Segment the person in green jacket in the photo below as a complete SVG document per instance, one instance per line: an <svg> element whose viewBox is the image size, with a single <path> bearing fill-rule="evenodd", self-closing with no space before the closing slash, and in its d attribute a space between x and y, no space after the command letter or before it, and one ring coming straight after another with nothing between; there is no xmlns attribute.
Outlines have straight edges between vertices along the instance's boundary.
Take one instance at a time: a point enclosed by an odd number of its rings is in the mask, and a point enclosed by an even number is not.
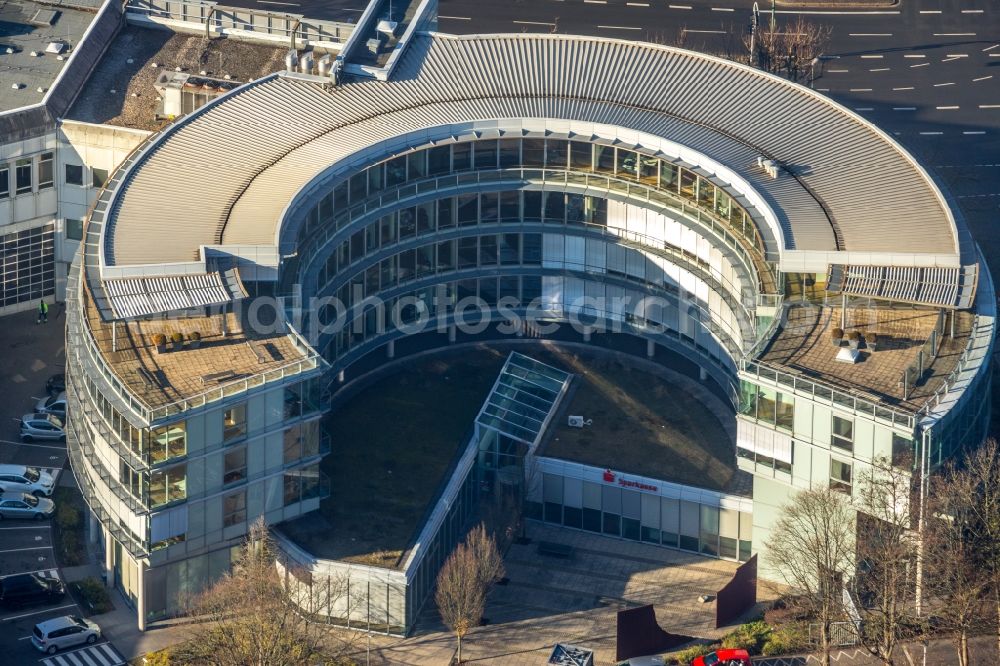
<svg viewBox="0 0 1000 666"><path fill-rule="evenodd" d="M38 308L38 318L35 324L42 323L47 323L48 311L48 304L44 300L40 300Z"/></svg>

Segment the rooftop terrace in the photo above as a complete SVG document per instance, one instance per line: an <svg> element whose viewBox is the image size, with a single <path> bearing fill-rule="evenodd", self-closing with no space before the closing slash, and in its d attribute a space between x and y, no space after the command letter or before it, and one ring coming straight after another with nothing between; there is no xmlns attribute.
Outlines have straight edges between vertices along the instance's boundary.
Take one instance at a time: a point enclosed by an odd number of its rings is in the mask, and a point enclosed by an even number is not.
<svg viewBox="0 0 1000 666"><path fill-rule="evenodd" d="M306 370L314 362L294 337L288 334L255 332L234 312L204 316L179 317L161 320L118 322L116 332L111 323L103 322L89 297L86 312L89 325L103 358L120 381L149 408L155 410L181 400L188 400L214 389L237 392L243 389L248 378L261 378L250 383L254 385ZM195 331L201 335L200 347L194 349L189 344L180 350L158 354L153 337L160 332L169 338L172 333L181 333L186 338Z"/></svg>
<svg viewBox="0 0 1000 666"><path fill-rule="evenodd" d="M903 396L901 379L907 368L913 370L919 353L930 346L926 344L940 322L937 309L847 307L845 335L855 330L870 339L869 333L877 333L877 344L874 352L869 344L860 344L860 361L853 364L834 360L838 350L831 341L831 331L841 325L841 307L790 306L785 322L759 360L796 371L854 394L908 410L918 411L943 384L956 365L968 339L974 319L974 312L953 311L955 336L950 337L950 322L945 325L937 356L916 379L915 386L907 397Z"/></svg>
<svg viewBox="0 0 1000 666"><path fill-rule="evenodd" d="M283 69L287 45L270 47L222 37L207 39L203 36L126 26L120 31L95 69L90 81L69 112L70 119L86 122L107 124L153 131L165 123L155 118L158 99L154 84L159 74L180 67L181 71L196 74L205 71L207 76L222 79L227 75L234 81L246 82Z"/></svg>
<svg viewBox="0 0 1000 666"><path fill-rule="evenodd" d="M0 82L0 112L7 111L40 103L66 64L68 57L78 45L96 15L95 11L63 6L56 6L25 0L6 0L0 3ZM52 43L62 44L62 48L57 53L49 50ZM95 0L91 3L96 11L101 3ZM73 4L79 6L89 4L84 0Z"/></svg>
<svg viewBox="0 0 1000 666"><path fill-rule="evenodd" d="M750 495L750 477L736 469L734 434L723 426L719 418L734 411L695 381L669 370L658 370L656 374L638 368L628 359L561 354L556 352L556 364L575 374L573 387L540 450L541 455L602 467L610 465L616 470L677 483L744 495ZM566 416L581 415L592 423L584 428L568 427ZM531 353L547 363L553 362Z"/></svg>

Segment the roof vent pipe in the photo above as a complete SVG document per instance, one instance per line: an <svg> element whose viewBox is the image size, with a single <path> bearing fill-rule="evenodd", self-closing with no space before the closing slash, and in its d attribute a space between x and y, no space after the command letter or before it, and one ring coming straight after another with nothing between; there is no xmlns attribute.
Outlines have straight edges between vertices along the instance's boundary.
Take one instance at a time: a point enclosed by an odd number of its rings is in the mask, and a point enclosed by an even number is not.
<svg viewBox="0 0 1000 666"><path fill-rule="evenodd" d="M333 58L331 54L327 53L319 58L316 63L317 69L317 74L324 77L329 75L332 69L333 62Z"/></svg>
<svg viewBox="0 0 1000 666"><path fill-rule="evenodd" d="M298 62L298 55L296 49L290 49L287 54L285 58L285 67L287 71L292 72L296 71L296 66Z"/></svg>
<svg viewBox="0 0 1000 666"><path fill-rule="evenodd" d="M303 74L312 74L313 66L314 62L313 55L311 51L304 52L299 60L300 70Z"/></svg>

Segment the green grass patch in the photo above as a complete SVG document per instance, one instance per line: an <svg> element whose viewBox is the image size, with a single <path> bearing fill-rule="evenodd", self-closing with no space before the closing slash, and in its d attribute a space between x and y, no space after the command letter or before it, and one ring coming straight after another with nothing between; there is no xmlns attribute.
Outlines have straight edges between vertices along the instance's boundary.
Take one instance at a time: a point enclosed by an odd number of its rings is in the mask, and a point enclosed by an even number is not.
<svg viewBox="0 0 1000 666"><path fill-rule="evenodd" d="M56 510L53 520L53 536L56 558L60 566L76 566L88 562L85 532L85 504L81 494L76 488L58 486L53 493L52 499L56 505Z"/></svg>
<svg viewBox="0 0 1000 666"><path fill-rule="evenodd" d="M413 362L362 391L328 417L323 426L331 436L331 452L320 465L331 481L331 496L322 502L320 512L282 525L282 530L315 556L385 567L398 567L432 500L445 481L445 475L498 374L508 352L488 350L442 355Z"/></svg>

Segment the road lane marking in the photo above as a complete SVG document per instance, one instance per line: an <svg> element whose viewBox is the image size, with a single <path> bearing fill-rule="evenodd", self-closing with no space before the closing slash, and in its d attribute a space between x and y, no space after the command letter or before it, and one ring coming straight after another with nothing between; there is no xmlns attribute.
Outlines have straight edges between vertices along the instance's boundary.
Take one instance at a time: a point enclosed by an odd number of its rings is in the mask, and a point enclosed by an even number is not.
<svg viewBox="0 0 1000 666"><path fill-rule="evenodd" d="M956 105L951 105L953 106L936 106L937 111L938 110L955 110L960 108L960 107Z"/></svg>
<svg viewBox="0 0 1000 666"><path fill-rule="evenodd" d="M983 76L985 77L974 78L972 81L975 82L991 79L994 75Z"/></svg>
<svg viewBox="0 0 1000 666"><path fill-rule="evenodd" d="M865 55L861 55L860 57L864 59L880 59L884 57L884 56L879 54L871 55L873 54L869 54Z"/></svg>
<svg viewBox="0 0 1000 666"><path fill-rule="evenodd" d="M843 11L821 10L775 10L774 13L779 14L792 14L815 15L899 15L900 11L896 10L870 11Z"/></svg>
<svg viewBox="0 0 1000 666"><path fill-rule="evenodd" d="M917 107L893 107L894 112L895 111L915 111Z"/></svg>
<svg viewBox="0 0 1000 666"><path fill-rule="evenodd" d="M869 69L870 73L871 72L890 71L890 68L886 67L887 68L879 68Z"/></svg>
<svg viewBox="0 0 1000 666"><path fill-rule="evenodd" d="M961 58L968 57L968 54L946 54L946 57L951 58Z"/></svg>
<svg viewBox="0 0 1000 666"><path fill-rule="evenodd" d="M910 66L910 68L915 68L919 67L928 66L930 65L930 63L921 63L915 64Z"/></svg>
<svg viewBox="0 0 1000 666"><path fill-rule="evenodd" d="M918 134L923 135L941 135L944 133L940 131L924 131L926 132L921 132Z"/></svg>
<svg viewBox="0 0 1000 666"><path fill-rule="evenodd" d="M635 2L626 2L627 7L628 6L639 7L650 7L649 3Z"/></svg>
<svg viewBox="0 0 1000 666"><path fill-rule="evenodd" d="M630 30L642 30L642 28L638 27L621 26L605 25L598 25L597 28L602 29Z"/></svg>
<svg viewBox="0 0 1000 666"><path fill-rule="evenodd" d="M829 69L828 68L827 73L845 73L849 71L848 69Z"/></svg>
<svg viewBox="0 0 1000 666"><path fill-rule="evenodd" d="M719 34L727 34L727 32L722 30L709 30L687 29L682 29L683 32L692 33L696 33Z"/></svg>
<svg viewBox="0 0 1000 666"><path fill-rule="evenodd" d="M963 131L963 135L983 135L987 133L984 131Z"/></svg>
<svg viewBox="0 0 1000 666"><path fill-rule="evenodd" d="M853 110L858 111L874 111L873 107L857 107Z"/></svg>
<svg viewBox="0 0 1000 666"><path fill-rule="evenodd" d="M516 24L531 25L541 25L555 27L555 23L544 22L530 21L523 21L515 20L512 22Z"/></svg>
<svg viewBox="0 0 1000 666"><path fill-rule="evenodd" d="M4 550L0 551L0 554L12 553L21 552L41 550L48 549L52 549L52 546L39 546L37 547L30 547L18 549L12 549Z"/></svg>
<svg viewBox="0 0 1000 666"><path fill-rule="evenodd" d="M983 52L988 52L999 47L1000 47L1000 44L996 44L982 49Z"/></svg>
<svg viewBox="0 0 1000 666"><path fill-rule="evenodd" d="M908 55L904 55L904 58L926 58L926 54L906 54Z"/></svg>
<svg viewBox="0 0 1000 666"><path fill-rule="evenodd" d="M733 12L736 10L733 8L720 8L712 7L711 9L712 11L725 12Z"/></svg>
<svg viewBox="0 0 1000 666"><path fill-rule="evenodd" d="M920 10L919 14L940 14L943 12L940 10Z"/></svg>
<svg viewBox="0 0 1000 666"><path fill-rule="evenodd" d="M941 62L948 62L960 59L960 57L946 57L944 60L943 58Z"/></svg>
<svg viewBox="0 0 1000 666"><path fill-rule="evenodd" d="M891 37L893 33L849 33L849 36L856 37Z"/></svg>
<svg viewBox="0 0 1000 666"><path fill-rule="evenodd" d="M586 4L607 4L607 0L584 0L585 5Z"/></svg>
<svg viewBox="0 0 1000 666"><path fill-rule="evenodd" d="M947 82L945 83L933 84L933 87L942 87L954 85L954 83L952 82Z"/></svg>
<svg viewBox="0 0 1000 666"><path fill-rule="evenodd" d="M851 92L869 92L873 90L870 88L852 88L848 90Z"/></svg>
<svg viewBox="0 0 1000 666"><path fill-rule="evenodd" d="M1000 104L980 104L979 107L981 109L989 109L1000 108Z"/></svg>
<svg viewBox="0 0 1000 666"><path fill-rule="evenodd" d="M34 615L70 608L77 608L76 603L67 605L41 610L16 616L0 617L0 622L5 621L15 620Z"/></svg>
<svg viewBox="0 0 1000 666"><path fill-rule="evenodd" d="M460 20L469 21L473 20L470 18L472 17L450 16L438 16L439 19Z"/></svg>
<svg viewBox="0 0 1000 666"><path fill-rule="evenodd" d="M933 33L933 36L976 36L976 33Z"/></svg>
<svg viewBox="0 0 1000 666"><path fill-rule="evenodd" d="M914 90L912 89L914 89L913 85L908 87L895 87L891 89L894 91Z"/></svg>
<svg viewBox="0 0 1000 666"><path fill-rule="evenodd" d="M691 10L693 6L677 5L671 5L673 4L667 6L671 9L690 10Z"/></svg>
<svg viewBox="0 0 1000 666"><path fill-rule="evenodd" d="M980 9L968 9L964 10L961 10L961 13L966 14L980 14L984 13L984 10Z"/></svg>

